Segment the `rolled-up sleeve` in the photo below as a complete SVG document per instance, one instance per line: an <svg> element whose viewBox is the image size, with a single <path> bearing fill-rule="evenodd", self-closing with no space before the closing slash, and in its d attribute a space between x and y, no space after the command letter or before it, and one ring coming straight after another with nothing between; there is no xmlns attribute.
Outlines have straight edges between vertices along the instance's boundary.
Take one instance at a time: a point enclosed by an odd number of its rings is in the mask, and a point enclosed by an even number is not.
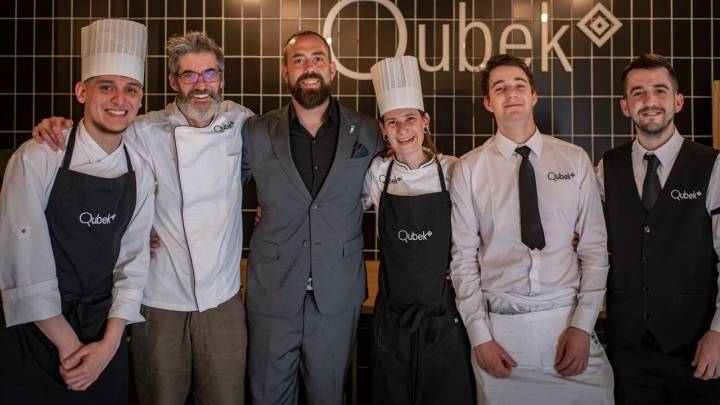
<svg viewBox="0 0 720 405"><path fill-rule="evenodd" d="M149 265L150 252L149 237L154 216L155 190L155 178L147 168L138 176L137 195L136 207L132 218L122 238L120 251L114 272L112 294L112 304L107 318L117 318L124 319L129 323L141 322L145 320L140 313L140 309L143 297L143 290L146 282Z"/></svg>
<svg viewBox="0 0 720 405"><path fill-rule="evenodd" d="M478 220L473 205L473 194L471 170L466 159L460 159L455 165L450 189L453 206L451 218L452 222L452 257L450 273L456 295L456 303L460 314L464 321L472 348L493 339L489 328L482 294L480 270L478 258L478 249L481 243Z"/></svg>
<svg viewBox="0 0 720 405"><path fill-rule="evenodd" d="M600 194L596 177L592 164L586 154L580 156L579 170L582 174L579 192L579 208L575 231L579 236L577 251L581 275L577 306L570 325L592 334L604 297L609 266L607 248L607 234Z"/></svg>
<svg viewBox="0 0 720 405"><path fill-rule="evenodd" d="M0 193L0 290L7 327L50 318L61 313L61 304L55 265L45 213L47 202L47 191L53 182L57 169L56 165L59 159L54 152L42 151L43 146L28 141L11 158L6 168L3 187Z"/></svg>

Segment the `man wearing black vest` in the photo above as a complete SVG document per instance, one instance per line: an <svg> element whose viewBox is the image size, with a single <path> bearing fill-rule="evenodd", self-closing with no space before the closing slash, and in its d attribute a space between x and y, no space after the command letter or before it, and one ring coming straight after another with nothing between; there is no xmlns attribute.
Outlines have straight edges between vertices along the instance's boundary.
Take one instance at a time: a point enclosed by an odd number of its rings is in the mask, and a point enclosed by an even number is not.
<svg viewBox="0 0 720 405"><path fill-rule="evenodd" d="M607 291L607 320L608 354L614 369L616 403L621 404L719 404L720 399L720 316L717 311L718 297L717 251L720 246L720 177L716 151L683 138L674 127L674 115L683 108L683 95L678 92L678 81L674 69L661 55L642 55L626 67L622 75L623 97L620 102L621 111L633 121L637 134L634 141L606 152L598 168L598 179L604 194L611 266Z"/></svg>

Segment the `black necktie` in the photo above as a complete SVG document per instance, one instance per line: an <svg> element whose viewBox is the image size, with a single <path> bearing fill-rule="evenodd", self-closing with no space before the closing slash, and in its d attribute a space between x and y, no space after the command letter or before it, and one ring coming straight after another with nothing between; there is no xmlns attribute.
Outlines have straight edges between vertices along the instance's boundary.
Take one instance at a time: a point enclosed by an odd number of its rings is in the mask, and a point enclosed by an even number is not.
<svg viewBox="0 0 720 405"><path fill-rule="evenodd" d="M661 187L658 175L657 174L657 169L660 163L657 157L653 154L649 154L645 153L644 158L647 162L647 169L643 184L642 202L647 212L651 211L661 191Z"/></svg>
<svg viewBox="0 0 720 405"><path fill-rule="evenodd" d="M518 181L520 206L521 232L522 242L531 249L535 249L542 250L545 246L545 242L544 233L540 217L539 211L534 169L529 159L530 148L526 146L521 146L514 151L523 157L520 165Z"/></svg>

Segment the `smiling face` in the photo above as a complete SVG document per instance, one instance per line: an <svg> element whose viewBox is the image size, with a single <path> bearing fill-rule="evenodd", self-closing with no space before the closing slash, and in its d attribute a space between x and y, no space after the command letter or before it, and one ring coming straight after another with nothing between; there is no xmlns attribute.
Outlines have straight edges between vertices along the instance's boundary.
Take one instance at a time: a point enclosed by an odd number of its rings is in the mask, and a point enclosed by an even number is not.
<svg viewBox="0 0 720 405"><path fill-rule="evenodd" d="M79 102L84 104L84 122L89 131L93 132L98 131L105 134L120 134L124 132L136 116L141 105L143 91L140 83L136 80L124 76L104 75L90 78L84 82L78 82L75 88L76 96Z"/></svg>
<svg viewBox="0 0 720 405"><path fill-rule="evenodd" d="M484 105L487 110L493 113L500 129L506 125L511 125L525 123L529 120L533 120L533 109L538 100L537 95L530 85L530 80L523 70L516 66L505 65L496 67L490 72L488 80L488 93L484 99Z"/></svg>
<svg viewBox="0 0 720 405"><path fill-rule="evenodd" d="M332 92L330 84L336 75L336 64L330 60L327 44L319 37L315 35L303 35L291 39L285 50L286 59L281 72L283 78L290 90L292 96L304 109L312 109L324 103Z"/></svg>
<svg viewBox="0 0 720 405"><path fill-rule="evenodd" d="M177 92L176 102L179 109L188 119L205 123L212 119L219 109L223 99L222 92L224 81L223 73L219 72L218 80L210 83L206 82L202 73L212 69L219 71L217 57L211 52L189 52L178 59L177 75L173 74L169 75L170 86ZM199 73L197 81L193 83L185 83L178 76L189 72Z"/></svg>
<svg viewBox="0 0 720 405"><path fill-rule="evenodd" d="M632 120L639 134L643 136L656 137L669 136L674 130L674 115L682 109L684 101L683 95L677 92L667 70L663 68L655 69L635 69L628 72L626 80L625 98L620 101L621 111Z"/></svg>
<svg viewBox="0 0 720 405"><path fill-rule="evenodd" d="M423 156L422 148L425 134L425 128L428 128L430 123L430 116L426 113L422 115L417 109L411 108L403 108L385 112L380 127L384 137L386 137L389 145L400 160L406 162L412 161L414 157Z"/></svg>

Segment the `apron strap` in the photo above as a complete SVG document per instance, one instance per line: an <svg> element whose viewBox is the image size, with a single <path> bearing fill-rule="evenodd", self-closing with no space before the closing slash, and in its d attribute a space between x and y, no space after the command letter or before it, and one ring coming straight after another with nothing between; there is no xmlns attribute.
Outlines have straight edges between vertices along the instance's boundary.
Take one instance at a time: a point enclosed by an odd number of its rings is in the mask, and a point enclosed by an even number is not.
<svg viewBox="0 0 720 405"><path fill-rule="evenodd" d="M75 144L77 127L73 126L70 133L62 166L63 169L68 170L70 165Z"/></svg>
<svg viewBox="0 0 720 405"><path fill-rule="evenodd" d="M447 190L443 171L438 158L437 155L435 157L437 169L441 186L441 188L442 192L446 192Z"/></svg>
<svg viewBox="0 0 720 405"><path fill-rule="evenodd" d="M133 167L128 154L127 148L123 140L124 155L125 153L127 168L128 173L131 172L133 172Z"/></svg>
<svg viewBox="0 0 720 405"><path fill-rule="evenodd" d="M389 163L385 178L383 190L383 193L387 193L389 184L390 182L391 171L394 163L394 157Z"/></svg>

